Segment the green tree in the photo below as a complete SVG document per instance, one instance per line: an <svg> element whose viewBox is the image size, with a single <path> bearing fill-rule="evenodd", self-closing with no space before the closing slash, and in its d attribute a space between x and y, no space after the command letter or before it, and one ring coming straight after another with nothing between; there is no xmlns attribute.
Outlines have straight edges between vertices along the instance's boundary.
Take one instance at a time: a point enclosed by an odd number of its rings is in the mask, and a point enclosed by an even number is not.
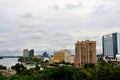
<svg viewBox="0 0 120 80"><path fill-rule="evenodd" d="M88 69L86 68L94 68L95 66L95 64L91 63L87 63L89 64L85 64L84 67L84 68Z"/></svg>
<svg viewBox="0 0 120 80"><path fill-rule="evenodd" d="M76 72L75 68L66 66L61 66L63 67L58 67L50 70L49 74L48 74L50 79L53 80L75 80L75 70Z"/></svg>
<svg viewBox="0 0 120 80"><path fill-rule="evenodd" d="M0 65L0 69L6 70L7 69L6 66L4 66Z"/></svg>
<svg viewBox="0 0 120 80"><path fill-rule="evenodd" d="M16 65L11 67L12 69L16 70L17 74L18 74L26 70L26 66L25 68L22 64L17 63Z"/></svg>

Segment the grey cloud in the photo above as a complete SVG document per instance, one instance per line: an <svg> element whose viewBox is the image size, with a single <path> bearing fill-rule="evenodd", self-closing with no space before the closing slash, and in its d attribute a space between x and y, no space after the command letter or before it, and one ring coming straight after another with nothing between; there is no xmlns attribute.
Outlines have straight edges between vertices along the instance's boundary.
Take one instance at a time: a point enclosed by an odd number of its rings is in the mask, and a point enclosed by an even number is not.
<svg viewBox="0 0 120 80"><path fill-rule="evenodd" d="M57 5L55 5L50 8L57 10L61 8Z"/></svg>
<svg viewBox="0 0 120 80"><path fill-rule="evenodd" d="M115 28L119 28L120 22L119 24L120 19L119 15L120 17L120 6L118 5L119 4L114 1L116 0L113 0L109 1L111 0L106 0L106 1L104 4L103 1L99 3L96 4L98 5L93 6L93 11L90 15L86 21L88 25L90 25L94 27L96 27L96 26L100 28L109 29L114 27Z"/></svg>
<svg viewBox="0 0 120 80"><path fill-rule="evenodd" d="M10 34L6 32L7 33L0 33L0 37L2 38L5 37L9 37L10 35Z"/></svg>
<svg viewBox="0 0 120 80"><path fill-rule="evenodd" d="M0 48L0 56L11 56L11 55L18 56L22 56L23 54L22 55L22 50L14 49L2 48ZM9 54L8 55L8 53L9 53ZM4 54L5 55L3 55L3 54Z"/></svg>
<svg viewBox="0 0 120 80"><path fill-rule="evenodd" d="M15 32L24 33L22 34L27 33L35 33L39 32L44 34L45 32L45 28L41 25L22 25L20 26L15 28L14 30Z"/></svg>
<svg viewBox="0 0 120 80"><path fill-rule="evenodd" d="M45 21L54 22L56 21L56 19L50 18L46 18Z"/></svg>
<svg viewBox="0 0 120 80"><path fill-rule="evenodd" d="M6 39L0 39L0 47L11 45L12 42L10 40Z"/></svg>
<svg viewBox="0 0 120 80"><path fill-rule="evenodd" d="M72 49L74 46L74 43L75 37L71 36L69 33L65 32L57 32L59 33L54 33L54 35L52 36L56 37L52 39L54 40L51 40L52 44L51 42L52 47L53 47L58 50L61 49L68 48ZM71 47L72 45L73 47Z"/></svg>
<svg viewBox="0 0 120 80"><path fill-rule="evenodd" d="M63 32L57 32L53 34L55 35L53 36L58 37L71 37L70 34Z"/></svg>
<svg viewBox="0 0 120 80"><path fill-rule="evenodd" d="M119 31L120 23L120 0L91 0L89 4L89 0L85 0L80 3L69 3L72 1L66 1L62 3L56 3L60 1L55 1L55 3L52 7L49 7L55 10L50 10L47 6L52 3L50 3L46 1L45 2L38 0L41 2L33 1L35 2L34 6L30 6L33 5L31 1L27 0L24 2L18 3L18 1L14 2L10 1L9 3L13 3L17 5L15 6L11 4L12 8L8 9L8 5L3 4L1 16L1 27L0 25L1 32L9 32L6 34L2 34L2 36L0 32L0 36L1 37L0 42L1 46L0 47L9 48L13 47L11 50L1 49L2 51L6 50L7 52L5 53L13 52L15 51L14 47L18 48L24 48L28 47L34 43L38 44L45 43L50 45L51 46L47 47L43 45L38 45L37 48L35 44L35 49L37 50L42 49L47 50L47 48L58 49L58 50L62 48L73 48L74 50L74 45L77 40L83 40L88 39L97 41L97 46L101 47L101 39L100 34L108 33L110 32ZM80 32L76 33L75 29L80 30ZM45 18L41 19L38 15L40 15ZM80 9L83 10L83 14L81 14ZM25 4L29 2L31 4ZM17 26L15 27L10 27L11 26ZM21 17L19 19L18 15L19 16ZM88 36L83 36L83 35L87 35ZM94 36L94 35L98 35L99 36ZM2 2L6 3L6 1ZM84 16L84 12L86 13ZM8 4L9 2L9 1L7 1ZM38 3L37 5L35 4ZM13 28L14 28L14 32L13 29Z"/></svg>
<svg viewBox="0 0 120 80"><path fill-rule="evenodd" d="M19 32L24 33L33 33L38 31L39 30L34 27L36 26L23 26L19 28Z"/></svg>
<svg viewBox="0 0 120 80"><path fill-rule="evenodd" d="M53 36L57 39L54 39L58 41L59 39L60 42L64 42L65 44L68 43L70 44L75 38L69 33L67 32L63 32L59 33L61 32L56 32L56 34L55 32ZM63 45L63 44L62 43L62 45Z"/></svg>
<svg viewBox="0 0 120 80"><path fill-rule="evenodd" d="M32 33L26 34L20 37L23 39L31 40L32 38L34 40L43 38L43 34L41 33L37 33L39 32L35 33Z"/></svg>
<svg viewBox="0 0 120 80"><path fill-rule="evenodd" d="M33 12L27 12L23 14L22 15L23 20L24 19L29 19L33 21L33 23L35 19L35 23L37 21L44 20L44 19L40 14ZM26 21L27 20L25 20L25 21Z"/></svg>
<svg viewBox="0 0 120 80"><path fill-rule="evenodd" d="M78 2L77 4L71 3L70 4L69 2L65 4L65 8L63 8L59 5L54 5L51 7L49 7L55 10L66 9L68 10L75 9L79 8L83 6L82 2Z"/></svg>
<svg viewBox="0 0 120 80"><path fill-rule="evenodd" d="M32 13L28 12L29 13L25 13L23 16L23 18L34 18L35 17Z"/></svg>
<svg viewBox="0 0 120 80"><path fill-rule="evenodd" d="M1 45L0 46L6 46L11 44L13 42L9 39L11 39L10 36L11 38L11 34L7 33L0 33L0 43Z"/></svg>
<svg viewBox="0 0 120 80"><path fill-rule="evenodd" d="M0 44L1 44L5 43L9 41L8 39L0 39Z"/></svg>
<svg viewBox="0 0 120 80"><path fill-rule="evenodd" d="M108 13L110 15L113 11L114 7L110 5L106 5L102 4L97 6L96 7L94 11L94 12L96 15L97 16L108 16Z"/></svg>
<svg viewBox="0 0 120 80"><path fill-rule="evenodd" d="M80 2L77 4L68 3L65 5L66 9L68 9L69 10L79 8L83 6L84 5Z"/></svg>
<svg viewBox="0 0 120 80"><path fill-rule="evenodd" d="M94 10L93 14L94 12L97 17L96 13L97 14L100 16L115 16L112 14L116 13L114 14L120 14L115 12L118 11L120 11L120 4L119 6L120 0L119 2L115 2L119 0L113 0L109 1L111 0L106 0L106 4L104 3L103 2L98 4L99 5L94 6Z"/></svg>
<svg viewBox="0 0 120 80"><path fill-rule="evenodd" d="M81 36L83 37L78 37L78 40L95 40L99 38L99 36Z"/></svg>

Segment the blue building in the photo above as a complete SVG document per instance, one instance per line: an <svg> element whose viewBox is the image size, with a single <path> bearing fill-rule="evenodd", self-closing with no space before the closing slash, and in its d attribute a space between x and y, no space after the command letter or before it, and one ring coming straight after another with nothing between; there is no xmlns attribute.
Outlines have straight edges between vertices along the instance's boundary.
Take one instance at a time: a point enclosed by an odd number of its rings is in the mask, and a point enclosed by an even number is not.
<svg viewBox="0 0 120 80"><path fill-rule="evenodd" d="M45 57L49 57L49 55L46 51L42 53L42 56Z"/></svg>
<svg viewBox="0 0 120 80"><path fill-rule="evenodd" d="M29 57L33 57L34 55L34 50L32 48L29 52Z"/></svg>
<svg viewBox="0 0 120 80"><path fill-rule="evenodd" d="M120 33L112 33L102 36L102 42L103 54L104 56L113 57L115 58L117 54L120 54Z"/></svg>

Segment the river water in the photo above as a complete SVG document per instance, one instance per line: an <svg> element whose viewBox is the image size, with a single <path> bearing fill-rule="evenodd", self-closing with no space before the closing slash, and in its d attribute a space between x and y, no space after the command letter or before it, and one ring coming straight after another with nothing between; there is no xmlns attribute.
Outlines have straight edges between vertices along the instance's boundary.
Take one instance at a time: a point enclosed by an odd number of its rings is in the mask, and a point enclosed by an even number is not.
<svg viewBox="0 0 120 80"><path fill-rule="evenodd" d="M6 66L7 68L11 68L11 66L15 65L15 64L20 62L16 61L19 59L17 58L2 58L4 59L0 59L0 65Z"/></svg>
<svg viewBox="0 0 120 80"><path fill-rule="evenodd" d="M4 59L0 59L0 65L6 66L7 68L11 68L11 66L15 65L17 63L21 63L17 61L19 59L17 58L2 58ZM36 65L22 63L27 69L32 68L36 67L34 66Z"/></svg>

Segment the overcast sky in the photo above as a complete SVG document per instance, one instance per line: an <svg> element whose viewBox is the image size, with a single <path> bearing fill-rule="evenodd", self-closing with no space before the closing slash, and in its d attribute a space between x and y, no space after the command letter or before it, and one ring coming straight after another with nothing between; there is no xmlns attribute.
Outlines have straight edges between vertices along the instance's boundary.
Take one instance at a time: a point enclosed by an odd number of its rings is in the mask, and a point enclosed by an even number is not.
<svg viewBox="0 0 120 80"><path fill-rule="evenodd" d="M75 44L78 40L87 40L85 39L93 40L97 41L97 52L101 53L102 52L101 41L101 37L106 34L116 32L120 32L120 0L0 0L0 55L22 55L22 51L24 48L31 49L35 49L35 52L38 53L41 51L52 51L62 49L70 49L74 50Z"/></svg>

